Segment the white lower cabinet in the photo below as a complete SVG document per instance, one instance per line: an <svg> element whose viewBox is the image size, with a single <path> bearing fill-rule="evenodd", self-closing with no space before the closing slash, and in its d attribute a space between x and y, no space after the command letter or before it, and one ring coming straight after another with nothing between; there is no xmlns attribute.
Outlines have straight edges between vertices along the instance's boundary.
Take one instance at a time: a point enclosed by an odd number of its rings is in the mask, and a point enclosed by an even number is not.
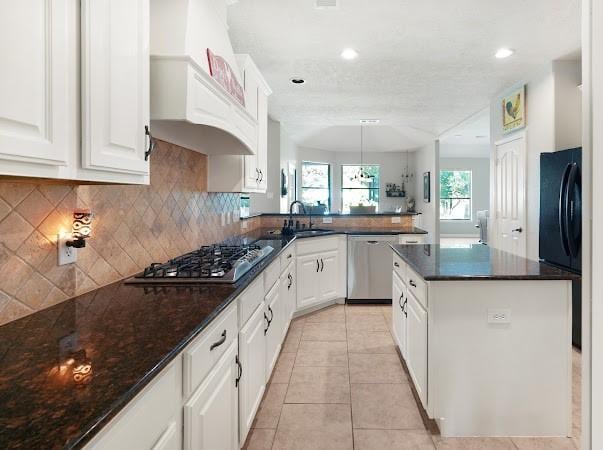
<svg viewBox="0 0 603 450"><path fill-rule="evenodd" d="M295 264L291 263L283 272L280 278L280 289L283 305L285 327L283 329L283 340L286 335L290 321L296 308L296 303L297 295L296 291L297 287L296 282Z"/></svg>
<svg viewBox="0 0 603 450"><path fill-rule="evenodd" d="M237 343L235 339L230 345L214 368L191 398L184 406L184 449L189 450L235 450L239 449L238 428L239 413L238 406L237 378L239 372L237 362ZM157 448L176 449L177 447L166 446Z"/></svg>
<svg viewBox="0 0 603 450"><path fill-rule="evenodd" d="M338 237L307 239L307 242L298 242L297 275L298 280L297 287L297 309L301 309L346 296L341 287L345 285L345 256L340 254ZM324 244L325 250L312 252L321 248L321 244Z"/></svg>
<svg viewBox="0 0 603 450"><path fill-rule="evenodd" d="M182 448L182 416L181 407L182 385L182 369L181 358L178 357L165 369L114 418L86 447L87 449L102 450L129 450L133 449L150 450L157 450L162 449L173 450ZM206 448L222 448L220 447L202 447Z"/></svg>
<svg viewBox="0 0 603 450"><path fill-rule="evenodd" d="M242 370L242 374L239 383L239 427L240 443L244 443L264 393L266 380L266 337L264 333L266 322L264 315L266 308L263 301L239 332L239 357Z"/></svg>
<svg viewBox="0 0 603 450"><path fill-rule="evenodd" d="M398 346L403 357L406 359L406 316L407 299L404 284L397 274L394 271L392 278L392 331L395 342Z"/></svg>
<svg viewBox="0 0 603 450"><path fill-rule="evenodd" d="M285 320L285 316L283 308L283 299L280 294L280 281L277 281L271 289L265 299L266 310L264 314L266 323L264 333L266 337L266 367L265 380L267 384L277 360L281 346L283 335L283 330L286 324Z"/></svg>
<svg viewBox="0 0 603 450"><path fill-rule="evenodd" d="M406 362L410 375L424 407L427 408L427 345L428 333L427 312L412 293L407 292L406 315L407 341Z"/></svg>

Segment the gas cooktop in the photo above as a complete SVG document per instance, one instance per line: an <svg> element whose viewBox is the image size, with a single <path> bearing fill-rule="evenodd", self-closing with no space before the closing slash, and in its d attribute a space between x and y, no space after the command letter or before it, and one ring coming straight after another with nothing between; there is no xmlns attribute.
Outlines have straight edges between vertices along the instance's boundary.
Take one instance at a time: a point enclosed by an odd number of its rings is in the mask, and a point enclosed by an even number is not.
<svg viewBox="0 0 603 450"><path fill-rule="evenodd" d="M141 273L130 279L127 283L153 283L157 282L194 283L233 283L237 281L246 273L274 250L272 246L260 246L256 244L249 244L245 245L219 245L205 246L197 250L173 259L165 263L153 263Z"/></svg>

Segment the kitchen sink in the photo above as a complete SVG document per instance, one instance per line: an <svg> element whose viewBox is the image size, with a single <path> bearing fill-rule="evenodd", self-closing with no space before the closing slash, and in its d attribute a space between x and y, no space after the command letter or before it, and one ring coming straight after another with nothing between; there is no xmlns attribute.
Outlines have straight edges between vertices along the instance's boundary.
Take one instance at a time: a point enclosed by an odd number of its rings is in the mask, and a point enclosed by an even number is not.
<svg viewBox="0 0 603 450"><path fill-rule="evenodd" d="M315 229L298 230L293 233L298 236L312 236L321 234L326 233L332 232L335 230L329 229L323 229L317 228Z"/></svg>

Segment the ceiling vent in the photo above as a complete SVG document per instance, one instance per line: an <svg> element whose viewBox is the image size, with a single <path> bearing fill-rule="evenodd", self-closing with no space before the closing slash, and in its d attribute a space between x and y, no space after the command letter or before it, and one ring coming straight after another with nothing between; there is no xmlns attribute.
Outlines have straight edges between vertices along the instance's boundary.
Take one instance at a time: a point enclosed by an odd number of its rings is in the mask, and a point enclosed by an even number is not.
<svg viewBox="0 0 603 450"><path fill-rule="evenodd" d="M315 0L315 8L324 10L325 9L337 9L338 7L338 0Z"/></svg>

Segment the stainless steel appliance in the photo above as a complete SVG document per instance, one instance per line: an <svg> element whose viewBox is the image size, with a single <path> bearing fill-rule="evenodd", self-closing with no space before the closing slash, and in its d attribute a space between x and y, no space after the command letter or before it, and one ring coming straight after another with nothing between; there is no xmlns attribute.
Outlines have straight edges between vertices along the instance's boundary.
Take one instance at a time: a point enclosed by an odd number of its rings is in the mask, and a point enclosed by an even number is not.
<svg viewBox="0 0 603 450"><path fill-rule="evenodd" d="M148 267L141 273L130 279L128 283L164 283L168 282L185 283L234 283L272 252L274 248L269 245L261 245L261 241L255 244L237 245L221 245L205 246L200 249L173 259L165 263L155 263Z"/></svg>
<svg viewBox="0 0 603 450"><path fill-rule="evenodd" d="M391 267L393 255L390 245L398 242L398 235L364 235L360 236L349 236L348 241L348 292L347 296L348 302L366 302L385 303L391 301L392 283L392 271Z"/></svg>
<svg viewBox="0 0 603 450"><path fill-rule="evenodd" d="M539 237L540 249L540 259L545 262L580 275L582 266L581 239L582 235L581 192L581 148L540 154L540 225ZM581 280L572 281L572 313L573 317L572 338L574 346L581 347Z"/></svg>

